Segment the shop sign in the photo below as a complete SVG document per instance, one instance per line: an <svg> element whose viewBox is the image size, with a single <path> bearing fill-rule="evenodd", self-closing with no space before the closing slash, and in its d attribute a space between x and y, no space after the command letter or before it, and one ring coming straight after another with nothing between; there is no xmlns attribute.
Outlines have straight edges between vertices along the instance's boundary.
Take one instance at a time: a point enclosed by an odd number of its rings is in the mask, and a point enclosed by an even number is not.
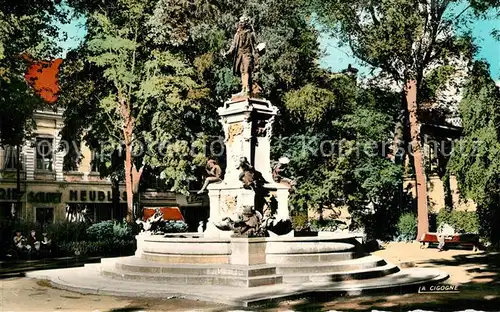
<svg viewBox="0 0 500 312"><path fill-rule="evenodd" d="M17 200L17 195L16 197L17 191L17 189L15 188L11 188L3 189L5 188L0 188L0 200L9 200L13 201ZM22 196L22 191L21 194Z"/></svg>
<svg viewBox="0 0 500 312"><path fill-rule="evenodd" d="M69 190L69 201L72 202L113 202L112 191L103 192L105 191L95 191L79 190L81 191L73 190ZM121 199L122 201L126 201L126 192L123 191Z"/></svg>
<svg viewBox="0 0 500 312"><path fill-rule="evenodd" d="M62 193L56 192L30 192L29 191L27 201L33 203L53 203L58 204L56 203L61 203L62 195Z"/></svg>

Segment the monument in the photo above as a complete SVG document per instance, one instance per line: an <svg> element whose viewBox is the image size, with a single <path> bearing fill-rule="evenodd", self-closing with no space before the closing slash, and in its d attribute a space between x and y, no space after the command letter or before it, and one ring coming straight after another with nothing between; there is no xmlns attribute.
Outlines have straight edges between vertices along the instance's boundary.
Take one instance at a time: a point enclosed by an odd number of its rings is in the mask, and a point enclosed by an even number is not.
<svg viewBox="0 0 500 312"><path fill-rule="evenodd" d="M242 16L230 48L224 55L233 54L233 73L241 78L242 90L227 101L218 110L225 137L225 145L227 165L224 180L220 183L213 183L208 186L210 202L210 217L204 237L218 237L231 235L220 230L229 226L221 223L228 219L232 221L241 219L244 215L248 216L256 214L260 223L271 224L265 220L274 219L273 224L282 223L289 221L288 198L288 186L274 182L272 173L270 155L271 140L274 122L279 112L278 108L266 99L252 97L252 80L254 73L256 60L263 51L264 44L257 45L255 33L248 17ZM258 179L257 187L248 187L244 180L249 177Z"/></svg>
<svg viewBox="0 0 500 312"><path fill-rule="evenodd" d="M448 274L432 269L414 268L401 270L398 266L363 252L361 236L351 233L298 237L291 231L287 197L295 181L280 176L280 165L287 163L285 158L271 165L270 144L273 133L273 125L280 111L269 101L252 95L251 89L255 58L257 52L255 34L247 17L242 17L231 47L234 73L242 77L242 91L223 104L218 111L225 135L227 165L224 179L220 182L220 169L212 162L206 167L209 178L205 183L210 201L210 214L205 233L201 223L198 233L160 234L155 230L157 220L154 216L145 222L140 222L145 231L137 236L137 249L134 256L102 260L100 264L87 265L83 268L33 272L27 276L50 280L55 287L90 293L130 296L161 297L178 296L246 306L276 300L327 292L346 294L359 294L362 290L410 287L426 283L436 283L447 278Z"/></svg>

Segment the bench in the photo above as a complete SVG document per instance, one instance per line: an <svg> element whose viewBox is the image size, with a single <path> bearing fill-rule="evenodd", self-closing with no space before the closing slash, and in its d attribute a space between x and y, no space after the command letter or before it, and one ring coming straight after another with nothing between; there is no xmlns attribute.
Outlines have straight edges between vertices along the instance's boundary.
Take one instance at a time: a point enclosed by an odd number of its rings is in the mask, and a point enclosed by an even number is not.
<svg viewBox="0 0 500 312"><path fill-rule="evenodd" d="M466 246L472 247L472 250L475 251L479 250L479 236L476 234L456 234L448 235L444 234L445 236L445 245ZM427 248L431 244L439 244L439 240L438 237L439 233L427 233L422 236L420 242L421 244L421 248ZM427 242L427 246L425 245Z"/></svg>

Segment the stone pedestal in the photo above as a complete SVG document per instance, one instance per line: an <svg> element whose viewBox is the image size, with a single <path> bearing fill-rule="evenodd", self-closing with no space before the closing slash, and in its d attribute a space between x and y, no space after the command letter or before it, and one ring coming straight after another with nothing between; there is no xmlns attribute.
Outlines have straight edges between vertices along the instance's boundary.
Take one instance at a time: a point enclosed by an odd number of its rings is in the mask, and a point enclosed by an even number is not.
<svg viewBox="0 0 500 312"><path fill-rule="evenodd" d="M272 134L272 127L276 116L279 110L268 101L263 99L243 98L245 99L227 101L218 111L225 134L225 144L227 160L227 166L224 181L230 183L237 181L239 173L238 168L240 157L246 157L256 170L262 173L264 177L268 182L272 182L272 178L270 162L270 141Z"/></svg>
<svg viewBox="0 0 500 312"><path fill-rule="evenodd" d="M278 113L278 109L265 99L241 98L228 101L218 110L225 134L225 145L227 165L222 183L212 184L208 187L210 202L210 217L204 237L222 237L230 235L230 233L222 233L212 223L221 221L224 217L233 217L245 206L254 206L255 200L255 193L251 190L244 189L242 183L239 179L240 172L238 168L241 157L246 157L255 170L261 173L268 183L264 186L278 202L276 214L281 218L285 219L289 217L288 208L288 189L285 185L273 183L270 155L270 144L274 120Z"/></svg>
<svg viewBox="0 0 500 312"><path fill-rule="evenodd" d="M236 265L257 265L266 263L266 238L231 238L231 252L230 263Z"/></svg>

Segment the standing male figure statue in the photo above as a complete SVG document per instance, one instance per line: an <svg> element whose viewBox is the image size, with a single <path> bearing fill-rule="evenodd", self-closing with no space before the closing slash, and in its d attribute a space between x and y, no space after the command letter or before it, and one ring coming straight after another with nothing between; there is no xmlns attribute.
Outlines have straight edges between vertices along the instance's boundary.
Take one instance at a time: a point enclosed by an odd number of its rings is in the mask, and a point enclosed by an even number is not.
<svg viewBox="0 0 500 312"><path fill-rule="evenodd" d="M256 60L258 57L258 49L256 41L256 37L248 16L242 16L239 21L237 30L229 50L222 55L226 56L233 53L233 74L241 77L242 91L237 95L251 95L252 91L252 76L255 66Z"/></svg>

